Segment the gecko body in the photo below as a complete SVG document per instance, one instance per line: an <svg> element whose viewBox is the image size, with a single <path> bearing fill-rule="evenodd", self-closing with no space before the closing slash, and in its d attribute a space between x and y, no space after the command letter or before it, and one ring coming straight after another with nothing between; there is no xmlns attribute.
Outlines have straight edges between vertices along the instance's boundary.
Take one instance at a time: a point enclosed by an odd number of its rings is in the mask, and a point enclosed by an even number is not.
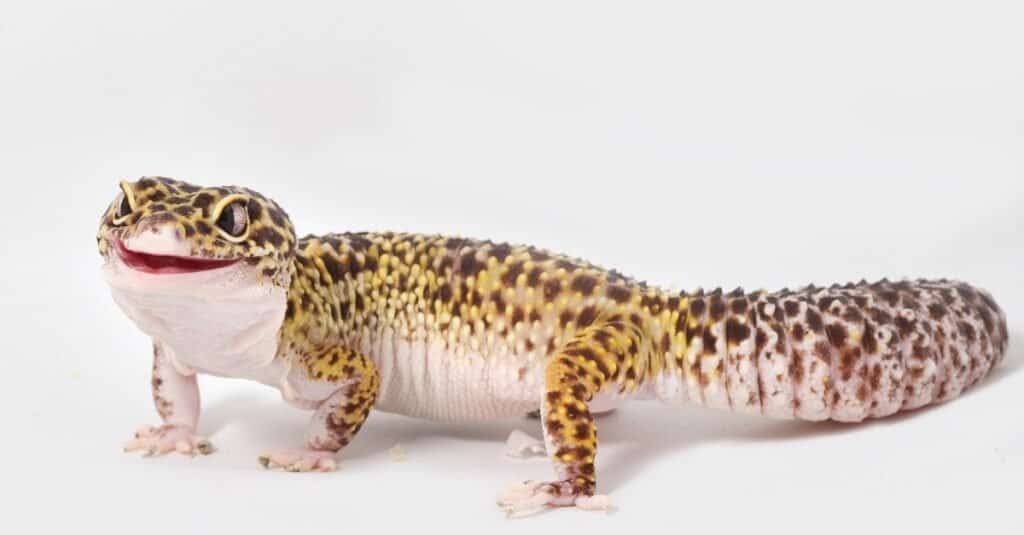
<svg viewBox="0 0 1024 535"><path fill-rule="evenodd" d="M160 176L120 183L120 193L103 214L97 238L105 276L117 304L153 342L153 398L164 424L141 429L126 447L159 453L209 451L209 442L195 434L199 414L198 373L251 379L278 388L289 403L314 412L303 448L269 451L259 459L265 466L300 471L334 469L336 453L354 438L372 409L452 422L516 416L539 410L546 449L558 476L550 482L526 482L498 500L509 511L520 511L547 505L585 505L595 494L597 439L593 413L627 399L654 399L788 419L860 421L951 399L981 380L1002 358L1008 341L1004 314L986 292L961 282L942 280L864 282L772 292L669 292L580 260L536 248L455 237L399 233L347 233L297 238L289 217L275 202L249 188L201 187Z"/></svg>

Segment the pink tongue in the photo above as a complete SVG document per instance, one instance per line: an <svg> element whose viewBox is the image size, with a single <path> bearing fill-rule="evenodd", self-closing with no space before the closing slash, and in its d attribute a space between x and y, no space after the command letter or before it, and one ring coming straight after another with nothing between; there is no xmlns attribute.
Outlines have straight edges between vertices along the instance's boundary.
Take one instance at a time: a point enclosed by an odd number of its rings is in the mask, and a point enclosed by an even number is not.
<svg viewBox="0 0 1024 535"><path fill-rule="evenodd" d="M182 257L148 254L131 251L125 248L123 244L118 242L118 251L125 264L134 269L150 273L185 273L215 269L228 266L236 262L236 260L223 260L201 259Z"/></svg>

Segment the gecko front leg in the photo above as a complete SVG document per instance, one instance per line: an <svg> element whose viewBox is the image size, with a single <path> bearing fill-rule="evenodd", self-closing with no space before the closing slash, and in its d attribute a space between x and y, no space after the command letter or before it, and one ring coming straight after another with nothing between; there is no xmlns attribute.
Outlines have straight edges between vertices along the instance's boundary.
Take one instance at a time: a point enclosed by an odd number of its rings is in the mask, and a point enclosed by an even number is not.
<svg viewBox="0 0 1024 535"><path fill-rule="evenodd" d="M347 348L332 347L326 350L312 352L304 361L312 378L334 382L341 386L319 405L312 418L307 432L305 448L278 449L267 452L259 457L260 464L267 468L280 468L290 471L332 471L336 468L335 454L352 440L367 418L377 396L379 385L379 375L372 361L363 355Z"/></svg>
<svg viewBox="0 0 1024 535"><path fill-rule="evenodd" d="M153 341L153 363L151 384L154 404L163 422L160 426L142 426L124 446L125 452L138 451L145 451L147 455L159 455L174 451L189 455L208 454L213 451L212 444L206 439L195 434L200 408L199 393L195 374L184 375L173 366L168 349L159 342Z"/></svg>

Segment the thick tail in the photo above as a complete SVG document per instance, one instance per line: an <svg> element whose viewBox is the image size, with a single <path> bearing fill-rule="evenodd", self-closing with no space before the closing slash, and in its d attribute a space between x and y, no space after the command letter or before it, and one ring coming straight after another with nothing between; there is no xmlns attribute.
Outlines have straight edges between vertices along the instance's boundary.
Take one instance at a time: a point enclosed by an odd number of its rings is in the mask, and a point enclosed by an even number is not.
<svg viewBox="0 0 1024 535"><path fill-rule="evenodd" d="M818 420L858 421L952 399L984 377L1002 359L1008 340L1005 316L987 292L952 280L891 282L884 280L821 288L809 287L794 291L746 294L741 291L691 296L686 321L685 392L678 392L694 403L783 418Z"/></svg>

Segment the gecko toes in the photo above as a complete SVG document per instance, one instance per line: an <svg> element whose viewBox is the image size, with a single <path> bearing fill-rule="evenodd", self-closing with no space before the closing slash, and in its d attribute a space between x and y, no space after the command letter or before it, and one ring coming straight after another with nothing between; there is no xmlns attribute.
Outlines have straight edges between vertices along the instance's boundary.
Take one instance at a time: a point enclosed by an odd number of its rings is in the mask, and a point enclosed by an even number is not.
<svg viewBox="0 0 1024 535"><path fill-rule="evenodd" d="M190 456L198 454L206 455L211 453L215 450L209 440L194 434L191 427L176 425L163 425L158 427L150 426L143 426L136 431L131 439L124 444L123 451L127 452L142 451L144 457L163 455L171 452L175 452Z"/></svg>
<svg viewBox="0 0 1024 535"><path fill-rule="evenodd" d="M258 456L258 461L265 469L279 469L289 472L331 472L336 470L335 452L326 450L298 449L276 449Z"/></svg>
<svg viewBox="0 0 1024 535"><path fill-rule="evenodd" d="M524 482L513 485L497 496L497 506L504 511L508 517L515 517L528 515L540 512L549 507L575 506L583 510L596 510L609 511L611 507L610 497L603 495L588 495L575 490L568 481L557 482L525 481Z"/></svg>

